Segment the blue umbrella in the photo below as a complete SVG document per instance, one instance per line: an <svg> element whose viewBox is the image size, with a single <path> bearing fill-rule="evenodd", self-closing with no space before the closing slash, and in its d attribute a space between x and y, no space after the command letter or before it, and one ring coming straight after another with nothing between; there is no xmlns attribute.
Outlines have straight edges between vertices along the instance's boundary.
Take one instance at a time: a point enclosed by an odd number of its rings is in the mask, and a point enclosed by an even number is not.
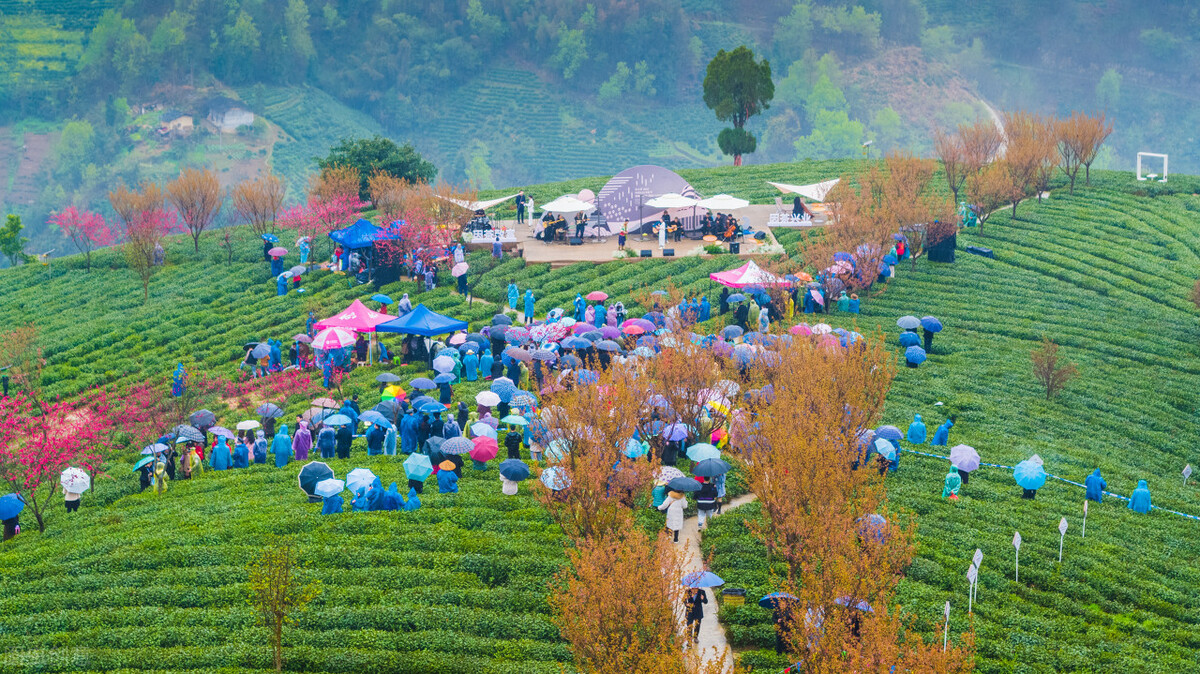
<svg viewBox="0 0 1200 674"><path fill-rule="evenodd" d="M499 473L506 479L516 482L522 481L528 478L530 474L529 466L522 461L517 459L507 459L499 464Z"/></svg>
<svg viewBox="0 0 1200 674"><path fill-rule="evenodd" d="M644 444L633 438L632 438L627 441L623 453L627 458L635 459L648 453L648 449Z"/></svg>
<svg viewBox="0 0 1200 674"><path fill-rule="evenodd" d="M492 324L494 326L508 326L512 325L512 318L504 314L497 314L493 317Z"/></svg>
<svg viewBox="0 0 1200 674"><path fill-rule="evenodd" d="M932 333L940 332L943 328L941 323L935 316L925 316L920 319L921 327L925 330Z"/></svg>
<svg viewBox="0 0 1200 674"><path fill-rule="evenodd" d="M412 454L403 463L407 477L414 480L423 481L429 477L432 473L432 464L428 456L420 454Z"/></svg>
<svg viewBox="0 0 1200 674"><path fill-rule="evenodd" d="M798 600L798 597L787 593L777 592L763 596L758 603L761 607L769 609L775 609L781 606Z"/></svg>
<svg viewBox="0 0 1200 674"><path fill-rule="evenodd" d="M371 297L371 299L382 304L389 305L393 303L393 300L389 296L382 294L376 294Z"/></svg>
<svg viewBox="0 0 1200 674"><path fill-rule="evenodd" d="M597 373L591 370L585 370L579 370L575 371L575 376L576 382L583 384L593 384L598 381L598 377Z"/></svg>
<svg viewBox="0 0 1200 674"><path fill-rule="evenodd" d="M906 348L920 345L920 338L916 333L908 331L900 333L899 340L900 346Z"/></svg>
<svg viewBox="0 0 1200 674"><path fill-rule="evenodd" d="M502 402L511 402L512 398L518 393L519 389L511 383L499 382L492 382L491 390L499 396Z"/></svg>
<svg viewBox="0 0 1200 674"><path fill-rule="evenodd" d="M25 501L19 494L11 493L0 497L0 520L9 519L17 516L25 507Z"/></svg>
<svg viewBox="0 0 1200 674"><path fill-rule="evenodd" d="M918 365L926 360L926 353L924 349L919 346L914 345L907 348L905 352L906 361Z"/></svg>
<svg viewBox="0 0 1200 674"><path fill-rule="evenodd" d="M1037 490L1046 483L1047 475L1040 462L1035 462L1032 458L1020 462L1015 466L1013 475L1016 483L1024 489Z"/></svg>
<svg viewBox="0 0 1200 674"><path fill-rule="evenodd" d="M436 383L425 377L419 377L410 381L410 386L415 389L422 390L431 390L437 388Z"/></svg>
<svg viewBox="0 0 1200 674"><path fill-rule="evenodd" d="M921 326L921 321L914 316L909 315L901 317L897 321L898 328L899 327L906 330L914 330Z"/></svg>
<svg viewBox="0 0 1200 674"><path fill-rule="evenodd" d="M446 408L443 404L431 400L423 403L415 408L417 411L424 414L434 414L444 412Z"/></svg>
<svg viewBox="0 0 1200 674"><path fill-rule="evenodd" d="M709 571L696 571L684 575L682 579L682 585L685 587L698 589L716 587L724 584L723 579Z"/></svg>
<svg viewBox="0 0 1200 674"><path fill-rule="evenodd" d="M351 423L351 419L344 415L336 414L323 420L325 424L330 426L343 425Z"/></svg>
<svg viewBox="0 0 1200 674"><path fill-rule="evenodd" d="M436 403L437 401L430 397L425 395L414 397L410 402L411 407L419 411L420 406L424 405L427 403Z"/></svg>
<svg viewBox="0 0 1200 674"><path fill-rule="evenodd" d="M268 233L261 236L262 239L271 243L278 243L279 240L277 236L273 234Z"/></svg>
<svg viewBox="0 0 1200 674"><path fill-rule="evenodd" d="M136 463L133 468L132 472L137 472L141 468L145 466L154 462L155 458L152 456L147 456Z"/></svg>
<svg viewBox="0 0 1200 674"><path fill-rule="evenodd" d="M894 425L883 425L875 429L875 436L894 442L900 442L904 436L902 432Z"/></svg>
<svg viewBox="0 0 1200 674"><path fill-rule="evenodd" d="M362 413L359 420L365 423L368 423L379 426L385 429L390 429L394 426L380 413L373 410L369 410Z"/></svg>
<svg viewBox="0 0 1200 674"><path fill-rule="evenodd" d="M881 543L885 542L887 537L886 534L887 523L885 518L878 514L874 513L858 518L859 530L860 537L870 537Z"/></svg>
<svg viewBox="0 0 1200 674"><path fill-rule="evenodd" d="M847 596L843 596L835 600L836 604L850 608L873 613L873 609L867 602L863 601L854 602L852 598Z"/></svg>
<svg viewBox="0 0 1200 674"><path fill-rule="evenodd" d="M679 423L674 423L664 428L661 433L662 437L669 441L683 441L688 435L688 428L685 424Z"/></svg>
<svg viewBox="0 0 1200 674"><path fill-rule="evenodd" d="M563 348L576 349L584 349L588 348L592 345L592 341L576 336L572 336L565 339L560 343Z"/></svg>
<svg viewBox="0 0 1200 674"><path fill-rule="evenodd" d="M478 437L488 437L493 439L497 439L497 433L495 429L492 429L490 425L480 422L478 422L470 426L470 430L473 436Z"/></svg>
<svg viewBox="0 0 1200 674"><path fill-rule="evenodd" d="M593 343L599 341L603 339L603 335L600 331L596 330L592 330L586 332L581 335L582 338L589 341Z"/></svg>
<svg viewBox="0 0 1200 674"><path fill-rule="evenodd" d="M703 443L699 443L694 445L689 446L686 452L687 457L691 460L697 462L703 461L707 459L719 459L721 455L720 450L711 444Z"/></svg>
<svg viewBox="0 0 1200 674"><path fill-rule="evenodd" d="M732 468L729 464L718 458L709 458L698 462L694 467L692 471L694 475L702 477L713 477L727 473Z"/></svg>
<svg viewBox="0 0 1200 674"><path fill-rule="evenodd" d="M449 383L453 382L455 378L453 374L449 373L443 373L438 375L432 380L436 384L440 384Z"/></svg>
<svg viewBox="0 0 1200 674"><path fill-rule="evenodd" d="M733 303L745 301L746 298L744 294L740 293L735 293L730 295L727 299L728 302Z"/></svg>
<svg viewBox="0 0 1200 674"><path fill-rule="evenodd" d="M890 461L895 459L896 451L895 447L889 440L882 438L877 438L874 443L875 450L882 456Z"/></svg>
<svg viewBox="0 0 1200 674"><path fill-rule="evenodd" d="M566 470L558 466L553 466L544 470L540 477L541 482L546 486L555 491L560 491L571 486L571 479Z"/></svg>
<svg viewBox="0 0 1200 674"><path fill-rule="evenodd" d="M895 255L888 254L883 257L883 263L890 265L897 265L898 261Z"/></svg>

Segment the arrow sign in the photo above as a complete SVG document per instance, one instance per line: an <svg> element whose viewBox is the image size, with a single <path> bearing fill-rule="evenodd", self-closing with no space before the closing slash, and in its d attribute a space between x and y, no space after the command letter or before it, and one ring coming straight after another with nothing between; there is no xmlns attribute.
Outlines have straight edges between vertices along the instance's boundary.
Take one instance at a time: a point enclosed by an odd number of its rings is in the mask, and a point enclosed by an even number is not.
<svg viewBox="0 0 1200 674"><path fill-rule="evenodd" d="M1015 556L1014 581L1019 581L1019 552L1021 545L1022 539L1019 531L1015 531L1012 543L1016 551Z"/></svg>
<svg viewBox="0 0 1200 674"><path fill-rule="evenodd" d="M1189 463L1185 467L1182 472L1185 487L1192 473L1192 469Z"/></svg>
<svg viewBox="0 0 1200 674"><path fill-rule="evenodd" d="M969 583L969 603L968 612L972 614L972 609L974 594L974 589L978 575L978 568L973 564L968 568L967 576Z"/></svg>
<svg viewBox="0 0 1200 674"><path fill-rule="evenodd" d="M1083 519L1081 539L1086 537L1086 524L1088 509L1088 501L1085 499L1083 503Z"/></svg>
<svg viewBox="0 0 1200 674"><path fill-rule="evenodd" d="M1063 547L1063 541L1065 538L1065 534L1068 528L1068 524L1066 519L1064 516L1060 521L1058 528L1060 532L1060 549L1059 562L1061 563L1062 559Z"/></svg>
<svg viewBox="0 0 1200 674"><path fill-rule="evenodd" d="M947 651L946 650L948 639L948 626L950 611L950 603L948 600L945 604L944 612L945 624L944 631L944 635L943 652Z"/></svg>
<svg viewBox="0 0 1200 674"><path fill-rule="evenodd" d="M973 556L973 564L976 570L976 576L980 568L983 557L982 551L978 548L977 548ZM976 579L974 582L975 591L974 589L975 598L977 599L978 589L978 583Z"/></svg>

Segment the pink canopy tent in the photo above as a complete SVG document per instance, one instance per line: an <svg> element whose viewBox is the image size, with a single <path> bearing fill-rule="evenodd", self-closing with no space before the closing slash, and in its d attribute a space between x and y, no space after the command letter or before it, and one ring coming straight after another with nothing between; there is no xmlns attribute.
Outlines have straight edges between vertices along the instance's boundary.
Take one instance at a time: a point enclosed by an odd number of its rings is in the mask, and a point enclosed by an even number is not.
<svg viewBox="0 0 1200 674"><path fill-rule="evenodd" d="M790 282L762 269L752 261L748 262L739 268L723 272L711 273L710 279L722 285L733 288L743 288L754 285L772 285L791 286Z"/></svg>
<svg viewBox="0 0 1200 674"><path fill-rule="evenodd" d="M374 332L376 325L393 320L395 316L385 314L369 309L361 301L356 299L343 311L327 319L317 322L314 326L319 330L334 327L340 327L359 332Z"/></svg>

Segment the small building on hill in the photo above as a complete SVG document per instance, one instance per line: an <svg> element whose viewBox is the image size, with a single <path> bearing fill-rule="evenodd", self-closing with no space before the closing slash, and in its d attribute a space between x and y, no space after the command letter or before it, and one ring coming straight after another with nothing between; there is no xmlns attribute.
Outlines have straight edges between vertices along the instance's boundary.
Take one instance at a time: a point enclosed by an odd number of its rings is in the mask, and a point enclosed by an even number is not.
<svg viewBox="0 0 1200 674"><path fill-rule="evenodd" d="M212 98L208 103L208 109L207 120L222 132L235 132L239 127L253 125L255 118L254 113L249 110L239 101L225 97Z"/></svg>
<svg viewBox="0 0 1200 674"><path fill-rule="evenodd" d="M191 133L194 127L194 118L190 115L181 112L176 110L169 110L161 116L159 134L166 135L173 134L186 135Z"/></svg>

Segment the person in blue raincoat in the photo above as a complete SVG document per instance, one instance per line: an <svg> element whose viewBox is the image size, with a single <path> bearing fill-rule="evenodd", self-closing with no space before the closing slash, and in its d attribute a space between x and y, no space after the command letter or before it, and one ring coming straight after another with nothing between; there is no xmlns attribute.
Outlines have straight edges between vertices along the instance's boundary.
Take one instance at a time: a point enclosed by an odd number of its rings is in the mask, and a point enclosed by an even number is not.
<svg viewBox="0 0 1200 674"><path fill-rule="evenodd" d="M700 301L698 311L698 321L703 322L709 320L711 316L711 305L707 297L708 296L703 296Z"/></svg>
<svg viewBox="0 0 1200 674"><path fill-rule="evenodd" d="M842 290L839 295L836 301L836 306L840 312L849 312L850 304L850 299L845 290Z"/></svg>
<svg viewBox="0 0 1200 674"><path fill-rule="evenodd" d="M269 369L274 370L282 370L282 360L281 343L277 340L267 340L270 345L269 365Z"/></svg>
<svg viewBox="0 0 1200 674"><path fill-rule="evenodd" d="M283 272L283 263L281 258L276 256L271 256L270 261L270 265L271 275L277 277Z"/></svg>
<svg viewBox="0 0 1200 674"><path fill-rule="evenodd" d="M327 426L323 426L319 432L317 438L317 449L319 450L321 458L328 459L334 458L334 454L336 445L336 434L334 428Z"/></svg>
<svg viewBox="0 0 1200 674"><path fill-rule="evenodd" d="M289 463L292 453L292 442L288 432L287 424L282 424L278 432L274 437L271 447L271 451L275 456L275 467L279 468L284 467Z"/></svg>
<svg viewBox="0 0 1200 674"><path fill-rule="evenodd" d="M404 504L404 500L398 492L398 487L396 482L391 482L387 490L383 495L383 510L394 511L403 508Z"/></svg>
<svg viewBox="0 0 1200 674"><path fill-rule="evenodd" d="M919 414L915 414L914 419L908 428L907 433L907 439L909 443L919 445L925 443L927 435L927 430Z"/></svg>
<svg viewBox="0 0 1200 674"><path fill-rule="evenodd" d="M255 464L265 464L269 446L263 430L256 431L256 438L254 446L254 455L253 459Z"/></svg>
<svg viewBox="0 0 1200 674"><path fill-rule="evenodd" d="M379 455L383 454L383 444L386 438L386 432L378 425L372 424L366 434L367 446L369 456Z"/></svg>
<svg viewBox="0 0 1200 674"><path fill-rule="evenodd" d="M849 313L858 314L860 310L860 301L857 294L851 294L849 304Z"/></svg>
<svg viewBox="0 0 1200 674"><path fill-rule="evenodd" d="M1101 476L1101 472L1098 467L1094 472L1085 479L1085 485L1086 491L1085 495L1086 499L1098 502L1102 502L1103 492L1107 487L1107 483Z"/></svg>
<svg viewBox="0 0 1200 674"><path fill-rule="evenodd" d="M407 293L405 293L397 305L397 316L402 317L413 310L412 304Z"/></svg>
<svg viewBox="0 0 1200 674"><path fill-rule="evenodd" d="M492 379L492 371L494 363L494 358L490 350L484 350L479 360L480 373L481 379Z"/></svg>
<svg viewBox="0 0 1200 674"><path fill-rule="evenodd" d="M953 418L948 419L937 428L930 444L933 446L946 446L948 443L948 436L949 430L954 426Z"/></svg>
<svg viewBox="0 0 1200 674"><path fill-rule="evenodd" d="M213 450L210 459L210 464L213 470L226 470L231 467L232 459L227 437L222 436L218 436L218 441L216 446Z"/></svg>
<svg viewBox="0 0 1200 674"><path fill-rule="evenodd" d="M348 417L351 421L349 425L352 431L357 432L358 426L358 413L354 408L350 400L346 398L342 407L338 413Z"/></svg>
<svg viewBox="0 0 1200 674"><path fill-rule="evenodd" d="M1151 509L1151 495L1146 480L1139 480L1138 486L1133 492L1127 507L1136 512L1143 514L1147 514Z"/></svg>
<svg viewBox="0 0 1200 674"><path fill-rule="evenodd" d="M276 276L276 284L277 296L285 296L288 291L288 279L282 275Z"/></svg>
<svg viewBox="0 0 1200 674"><path fill-rule="evenodd" d="M594 318L594 323L595 327L600 328L606 324L607 313L607 309L604 304L601 302L595 305Z"/></svg>
<svg viewBox="0 0 1200 674"><path fill-rule="evenodd" d="M321 513L322 515L339 514L343 512L344 498L340 495L335 495L324 498Z"/></svg>
<svg viewBox="0 0 1200 674"><path fill-rule="evenodd" d="M300 257L300 264L307 264L308 258L311 251L311 247L308 240L308 237L302 237L298 245Z"/></svg>
<svg viewBox="0 0 1200 674"><path fill-rule="evenodd" d="M439 493L458 493L458 476L453 469L447 469L443 468L438 471L437 478Z"/></svg>
<svg viewBox="0 0 1200 674"><path fill-rule="evenodd" d="M416 414L410 409L401 420L400 425L401 452L404 454L411 454L418 449L418 429L420 421Z"/></svg>
<svg viewBox="0 0 1200 674"><path fill-rule="evenodd" d="M517 308L517 303L520 296L518 288L516 284L511 282L508 286L507 293L508 304L510 309L515 311Z"/></svg>
<svg viewBox="0 0 1200 674"><path fill-rule="evenodd" d="M532 289L527 289L524 295L524 322L528 324L532 322L535 314L535 298Z"/></svg>
<svg viewBox="0 0 1200 674"><path fill-rule="evenodd" d="M407 496L407 500L402 507L406 511L413 511L419 509L421 505L417 490L411 486ZM414 481L410 480L410 486Z"/></svg>
<svg viewBox="0 0 1200 674"><path fill-rule="evenodd" d="M577 294L577 296L573 302L574 308L574 319L578 322L583 322L586 309L586 303L581 294Z"/></svg>
<svg viewBox="0 0 1200 674"><path fill-rule="evenodd" d="M479 357L473 352L468 352L463 359L464 375L465 380L469 382L473 382L477 380L479 376Z"/></svg>
<svg viewBox="0 0 1200 674"><path fill-rule="evenodd" d="M371 485L361 485L358 489L354 491L351 503L353 512L366 512L369 506L368 493L371 488Z"/></svg>
<svg viewBox="0 0 1200 674"><path fill-rule="evenodd" d="M247 468L249 464L249 449L246 444L239 442L235 444L232 457L232 468Z"/></svg>

